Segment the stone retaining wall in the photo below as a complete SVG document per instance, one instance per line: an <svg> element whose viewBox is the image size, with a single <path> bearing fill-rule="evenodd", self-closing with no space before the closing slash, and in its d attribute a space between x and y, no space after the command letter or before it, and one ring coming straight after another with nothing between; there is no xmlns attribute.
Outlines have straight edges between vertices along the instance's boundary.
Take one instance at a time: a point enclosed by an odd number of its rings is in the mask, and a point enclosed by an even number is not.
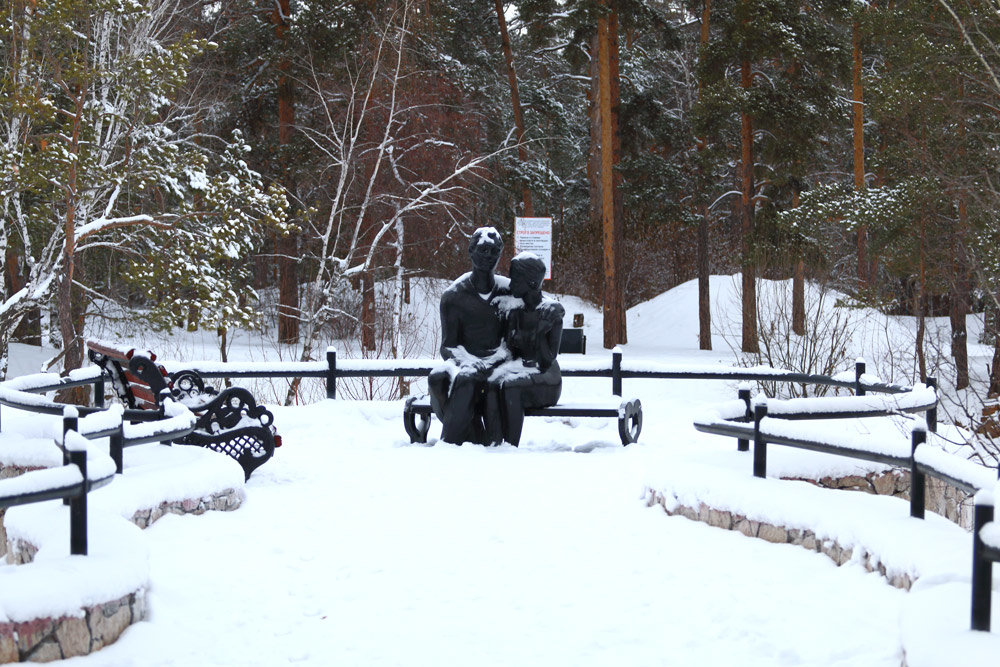
<svg viewBox="0 0 1000 667"><path fill-rule="evenodd" d="M21 662L46 662L90 654L114 642L130 625L146 619L147 609L145 590L140 590L120 598L85 608L78 617L67 616L35 619L23 622L0 623L0 663Z"/></svg>
<svg viewBox="0 0 1000 667"><path fill-rule="evenodd" d="M677 502L672 497L669 505L666 497L657 490L647 487L645 491L646 506L660 505L669 516L677 515L716 527L739 532L745 535L778 544L793 544L826 555L839 566L851 561L855 550L851 547L844 547L835 541L819 539L812 530L792 529L760 521L751 520L741 514L715 509L701 503L697 508L677 504L672 510L667 508ZM860 562L867 571L880 573L891 585L908 591L914 581L907 573L889 572L883 563L873 560L870 554L866 553L860 557Z"/></svg>
<svg viewBox="0 0 1000 667"><path fill-rule="evenodd" d="M862 491L882 495L891 495L909 501L911 483L909 470L893 469L886 472L847 476L838 478L828 477L817 480L790 478L815 484L825 488ZM925 508L949 520L967 530L971 531L974 511L973 496L937 478L927 477L925 491Z"/></svg>

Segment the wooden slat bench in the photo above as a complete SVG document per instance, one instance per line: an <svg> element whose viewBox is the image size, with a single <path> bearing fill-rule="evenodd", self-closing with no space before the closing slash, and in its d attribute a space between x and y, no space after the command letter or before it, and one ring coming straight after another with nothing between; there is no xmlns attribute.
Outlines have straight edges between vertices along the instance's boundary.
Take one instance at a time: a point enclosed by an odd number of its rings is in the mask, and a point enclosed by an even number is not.
<svg viewBox="0 0 1000 667"><path fill-rule="evenodd" d="M89 357L94 364L100 366L108 377L117 397L129 408L160 410L160 396L169 395L198 415L195 430L178 443L200 446L229 455L241 465L248 480L253 471L271 458L281 441L274 428L272 412L258 404L248 390L238 387L230 387L220 392L204 383L199 374L192 370L184 370L171 374L155 363L156 356L153 352L115 346L91 340L87 344Z"/></svg>

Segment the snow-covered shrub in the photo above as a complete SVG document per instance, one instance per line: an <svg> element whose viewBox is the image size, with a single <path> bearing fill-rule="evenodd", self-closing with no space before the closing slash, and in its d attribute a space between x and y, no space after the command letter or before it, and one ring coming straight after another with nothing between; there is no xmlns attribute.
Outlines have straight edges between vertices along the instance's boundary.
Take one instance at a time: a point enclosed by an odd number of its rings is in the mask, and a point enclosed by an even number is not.
<svg viewBox="0 0 1000 667"><path fill-rule="evenodd" d="M739 323L726 322L724 315L713 318L720 325L720 333L737 356L740 364L749 367L760 365L812 374L831 376L852 365L850 318L844 309L834 306L838 295L822 285L808 284L806 291L806 335L798 336L792 330L792 281L765 281L761 280L757 289L758 325L760 348L758 353L740 353ZM822 396L837 389L822 385L793 384L782 382L761 382L760 386L767 396L791 397ZM739 312L739 309L728 309L722 312Z"/></svg>

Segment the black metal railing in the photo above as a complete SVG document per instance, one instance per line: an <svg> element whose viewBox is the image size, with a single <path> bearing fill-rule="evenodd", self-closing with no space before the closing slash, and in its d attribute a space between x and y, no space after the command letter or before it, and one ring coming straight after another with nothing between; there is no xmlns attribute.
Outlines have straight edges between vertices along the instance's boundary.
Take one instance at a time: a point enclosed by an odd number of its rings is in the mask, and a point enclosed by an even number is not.
<svg viewBox="0 0 1000 667"><path fill-rule="evenodd" d="M75 555L86 555L88 551L87 510L88 493L109 484L116 475L111 466L102 466L95 470L88 466L88 439L78 431L78 410L69 406L64 411L62 440L56 443L63 450L64 464L60 467L31 471L16 477L0 481L0 509L62 498L69 506L70 524L70 554Z"/></svg>
<svg viewBox="0 0 1000 667"><path fill-rule="evenodd" d="M62 439L55 442L63 451L63 466L31 471L18 476L0 481L0 509L61 498L70 508L70 554L86 556L88 547L87 514L87 497L90 492L111 482L115 475L123 472L123 450L128 447L151 442L169 443L190 433L194 428L195 416L185 407L164 396L159 410L129 410L118 407L110 408L66 406L43 398L32 392L45 392L73 386L95 384L103 392L101 376L83 379L55 380L47 374L19 378L0 387L0 403L6 406L37 413L63 415ZM109 441L108 459L113 466L95 471L88 467L88 441L107 437Z"/></svg>
<svg viewBox="0 0 1000 667"><path fill-rule="evenodd" d="M753 476L766 477L768 445L780 445L837 455L908 469L911 475L910 512L912 518L923 519L925 515L926 477L933 477L975 496L973 527L973 554L970 628L989 632L992 589L992 562L1000 562L1000 549L986 543L981 536L982 528L994 520L994 496L989 491L995 483L987 469L927 444L928 433L937 431L937 407L936 384L933 378L928 378L927 389L912 389L907 393L872 401L864 399L863 387L856 397L820 399L822 411L815 410L817 399L797 399L782 401L759 400L751 405L750 390L744 387L738 391L739 405L727 404L716 416L695 421L695 429L704 432L737 438L737 450L746 452L753 441ZM912 427L908 450L894 453L867 443L846 443L836 437L806 437L791 435L771 424L771 420L815 420L898 415L902 413L925 413L927 423L919 422ZM860 378L864 371L862 367L857 373Z"/></svg>

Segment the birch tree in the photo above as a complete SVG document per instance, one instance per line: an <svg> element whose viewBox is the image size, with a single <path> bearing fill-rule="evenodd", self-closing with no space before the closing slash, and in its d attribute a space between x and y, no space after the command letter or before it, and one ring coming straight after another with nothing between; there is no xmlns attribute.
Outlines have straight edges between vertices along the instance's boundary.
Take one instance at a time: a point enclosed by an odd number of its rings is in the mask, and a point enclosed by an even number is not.
<svg viewBox="0 0 1000 667"><path fill-rule="evenodd" d="M0 163L2 178L3 250L15 249L27 271L27 284L17 294L5 294L0 317L15 324L26 308L56 294L64 370L81 366L86 302L95 294L80 271L87 250L129 248L129 240L150 230L186 230L203 236L216 218L203 216L206 198L202 196L217 172L217 155L205 146L211 138L197 138L193 110L184 100L184 86L191 61L211 45L177 30L176 18L201 6L187 6L180 0L35 0L12 3L3 28L14 47L4 52L3 146ZM254 195L241 191L248 211L269 196L251 184ZM210 186L239 191L241 180L229 177ZM9 327L5 324L0 345L5 359ZM194 270L195 262L180 263Z"/></svg>
<svg viewBox="0 0 1000 667"><path fill-rule="evenodd" d="M334 296L344 292L344 283L354 277L371 276L376 268L391 268L387 300L391 305L390 355L400 353L403 285L408 222L433 219L434 237L464 246L462 235L467 222L460 205L469 183L487 176L491 162L501 153L514 148L511 138L498 150L481 155L464 149L456 142L426 129L421 119L432 111L432 104L418 101L414 82L422 80L410 47L415 3L407 1L376 16L372 36L330 72L319 57L309 56L303 66L309 77L298 83L321 122L304 124L299 128L322 157L329 199L307 229L310 263L313 267L302 303L300 360L312 360L317 356L325 328L333 316L354 316L340 310ZM285 403L294 402L299 382L291 384Z"/></svg>

